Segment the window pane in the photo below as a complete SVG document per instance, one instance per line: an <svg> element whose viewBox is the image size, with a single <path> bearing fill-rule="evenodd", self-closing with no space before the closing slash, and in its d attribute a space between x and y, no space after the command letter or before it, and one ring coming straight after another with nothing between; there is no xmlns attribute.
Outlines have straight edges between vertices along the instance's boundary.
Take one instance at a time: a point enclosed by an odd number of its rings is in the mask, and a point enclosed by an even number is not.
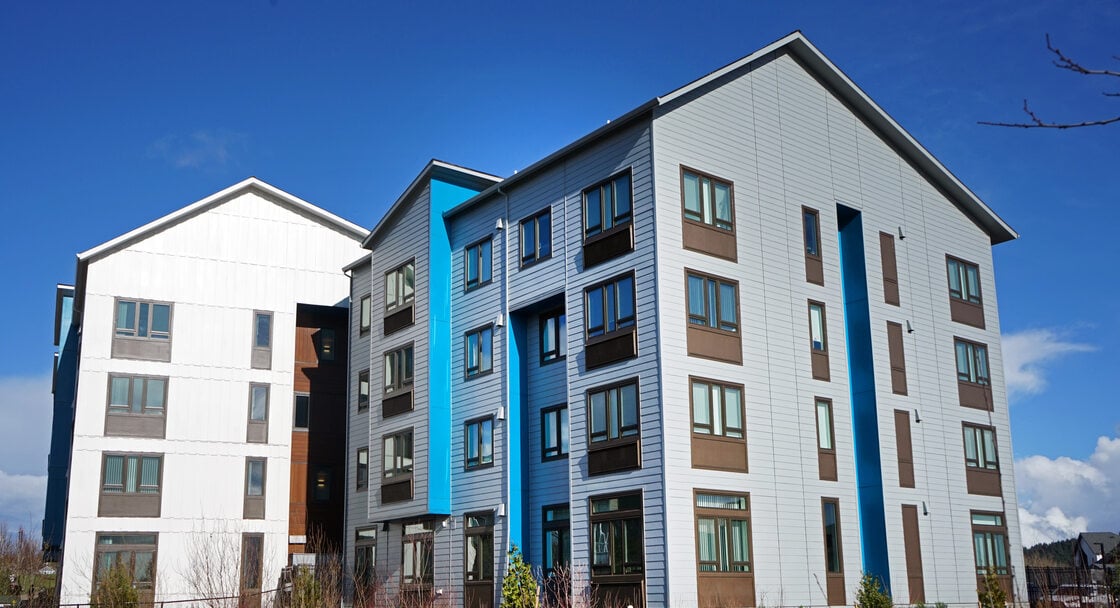
<svg viewBox="0 0 1120 608"><path fill-rule="evenodd" d="M492 329L487 328L481 332L481 352L480 371L488 371L492 369Z"/></svg>
<svg viewBox="0 0 1120 608"><path fill-rule="evenodd" d="M480 281L484 283L491 281L492 267L492 259L491 255L492 245L491 241L487 240L481 244L480 253Z"/></svg>
<svg viewBox="0 0 1120 608"><path fill-rule="evenodd" d="M133 335L135 329L136 303L131 301L119 301L117 313L117 330L119 335Z"/></svg>
<svg viewBox="0 0 1120 608"><path fill-rule="evenodd" d="M134 556L133 581L139 588L147 588L153 581L153 568L154 554L150 551L135 551Z"/></svg>
<svg viewBox="0 0 1120 608"><path fill-rule="evenodd" d="M629 218L631 211L631 187L630 176L627 174L619 177L614 181L616 201L615 204L616 210L614 216L618 218L620 223Z"/></svg>
<svg viewBox="0 0 1120 608"><path fill-rule="evenodd" d="M543 431L543 439L546 455L550 455L549 452L553 452L558 446L558 441L556 425L556 421L559 411L545 412L542 419Z"/></svg>
<svg viewBox="0 0 1120 608"><path fill-rule="evenodd" d="M163 409L164 405L165 381L161 379L156 379L150 378L145 381L146 388L145 403L145 409Z"/></svg>
<svg viewBox="0 0 1120 608"><path fill-rule="evenodd" d="M696 494L696 507L706 509L719 509L738 510L743 511L747 510L747 500L745 496L714 494Z"/></svg>
<svg viewBox="0 0 1120 608"><path fill-rule="evenodd" d="M955 343L956 355L956 362L959 380L970 381L970 376L969 371L970 367L969 362L969 350L967 344L959 341Z"/></svg>
<svg viewBox="0 0 1120 608"><path fill-rule="evenodd" d="M972 525L1003 526L1002 516L995 514L988 514L974 513L971 517Z"/></svg>
<svg viewBox="0 0 1120 608"><path fill-rule="evenodd" d="M978 461L978 444L976 436L976 429L967 426L964 430L964 443L966 458L966 463L977 465Z"/></svg>
<svg viewBox="0 0 1120 608"><path fill-rule="evenodd" d="M595 336L604 332L603 292L605 288L600 287L587 292L586 300L588 332L590 336Z"/></svg>
<svg viewBox="0 0 1120 608"><path fill-rule="evenodd" d="M152 337L163 338L169 333L170 313L170 306L165 304L152 304L152 324L151 328L153 333Z"/></svg>
<svg viewBox="0 0 1120 608"><path fill-rule="evenodd" d="M129 405L130 379L126 377L111 377L111 384L110 406L117 406L126 407Z"/></svg>
<svg viewBox="0 0 1120 608"><path fill-rule="evenodd" d="M731 201L730 187L724 184L716 183L714 187L715 189L715 226L728 230L733 226L732 220Z"/></svg>
<svg viewBox="0 0 1120 608"><path fill-rule="evenodd" d="M158 493L159 487L159 479L160 457L144 457L142 460L142 465L140 485L140 493Z"/></svg>
<svg viewBox="0 0 1120 608"><path fill-rule="evenodd" d="M402 295L404 303L412 300L414 292L415 274L414 265L410 263L404 267L403 286Z"/></svg>
<svg viewBox="0 0 1120 608"><path fill-rule="evenodd" d="M825 549L826 553L826 567L828 572L833 573L838 573L842 572L842 566L840 558L839 536L837 506L835 503L825 502L823 505L825 536L826 545Z"/></svg>
<svg viewBox="0 0 1120 608"><path fill-rule="evenodd" d="M125 468L124 491L128 493L134 493L138 491L139 472L140 460L138 457L133 456L125 458Z"/></svg>
<svg viewBox="0 0 1120 608"><path fill-rule="evenodd" d="M268 387L264 386L252 386L252 393L250 419L254 421L265 421L267 416Z"/></svg>
<svg viewBox="0 0 1120 608"><path fill-rule="evenodd" d="M717 567L715 563L717 560L717 545L716 526L715 519L709 518L700 518L697 520L700 568L701 571L716 571Z"/></svg>
<svg viewBox="0 0 1120 608"><path fill-rule="evenodd" d="M411 384L413 379L414 352L412 345L403 349L401 357L403 357L403 368L400 380L402 384Z"/></svg>
<svg viewBox="0 0 1120 608"><path fill-rule="evenodd" d="M703 214L703 222L709 224L713 224L711 192L711 181L707 178L701 178L701 185L700 189L701 193L701 206Z"/></svg>
<svg viewBox="0 0 1120 608"><path fill-rule="evenodd" d="M296 395L295 400L294 427L300 429L305 429L309 428L309 413L310 399L308 395Z"/></svg>
<svg viewBox="0 0 1120 608"><path fill-rule="evenodd" d="M748 522L744 520L731 520L730 525L730 529L731 559L734 564L738 563L739 565L733 565L732 570L746 572L750 571L749 563L750 559Z"/></svg>
<svg viewBox="0 0 1120 608"><path fill-rule="evenodd" d="M531 219L521 223L521 252L522 260L533 260L536 256L536 236L535 221Z"/></svg>
<svg viewBox="0 0 1120 608"><path fill-rule="evenodd" d="M470 466L478 464L479 452L479 427L478 423L471 423L466 426L466 459L468 466Z"/></svg>
<svg viewBox="0 0 1120 608"><path fill-rule="evenodd" d="M692 388L694 432L709 434L712 433L710 414L709 397L709 385L698 382L694 382Z"/></svg>
<svg viewBox="0 0 1120 608"><path fill-rule="evenodd" d="M699 185L699 180L698 176L686 172L684 175L684 211L687 218L698 221L702 220L700 204Z"/></svg>
<svg viewBox="0 0 1120 608"><path fill-rule="evenodd" d="M107 456L105 460L105 471L104 480L105 491L119 492L122 491L123 481L123 456Z"/></svg>
<svg viewBox="0 0 1120 608"><path fill-rule="evenodd" d="M614 192L611 184L606 184L600 188L602 200L603 216L603 230L608 230L614 226L615 211L614 200Z"/></svg>
<svg viewBox="0 0 1120 608"><path fill-rule="evenodd" d="M831 408L827 401L818 401L816 405L817 410L818 444L819 449L833 450L833 438Z"/></svg>
<svg viewBox="0 0 1120 608"><path fill-rule="evenodd" d="M813 256L819 256L818 218L817 214L806 210L803 214L805 247L806 254Z"/></svg>
<svg viewBox="0 0 1120 608"><path fill-rule="evenodd" d="M383 469L386 477L390 477L393 471L396 467L396 446L395 437L386 437L383 443Z"/></svg>
<svg viewBox="0 0 1120 608"><path fill-rule="evenodd" d="M391 307L396 305L398 300L397 295L399 275L396 271L386 274L386 306Z"/></svg>
<svg viewBox="0 0 1120 608"><path fill-rule="evenodd" d="M706 324L706 312L704 286L705 282L703 278L689 274L687 282L688 286L688 310L691 321L702 324Z"/></svg>
<svg viewBox="0 0 1120 608"><path fill-rule="evenodd" d="M592 536L593 542L592 552L593 566L609 566L610 562L609 545L609 522L597 522L593 524Z"/></svg>
<svg viewBox="0 0 1120 608"><path fill-rule="evenodd" d="M994 433L988 429L984 429L982 432L985 458L983 463L986 468L993 469L997 467L997 455L994 443Z"/></svg>
<svg viewBox="0 0 1120 608"><path fill-rule="evenodd" d="M543 258L551 256L551 223L550 212L545 212L537 218L538 246L538 257Z"/></svg>
<svg viewBox="0 0 1120 608"><path fill-rule="evenodd" d="M723 425L723 414L722 387L714 385L711 388L711 400L712 426L714 434L723 434L724 430Z"/></svg>
<svg viewBox="0 0 1120 608"><path fill-rule="evenodd" d="M566 407L558 411L560 412L559 419L560 426L559 430L560 434L561 450L562 454L567 454L569 451L569 434L568 411Z"/></svg>
<svg viewBox="0 0 1120 608"><path fill-rule="evenodd" d="M618 318L620 321L633 320L635 314L634 307L634 286L632 277L625 277L616 283L618 291ZM625 326L631 323L620 323L621 326Z"/></svg>
<svg viewBox="0 0 1120 608"><path fill-rule="evenodd" d="M721 329L730 330L735 330L737 327L737 299L736 288L733 284L720 283L720 315Z"/></svg>
<svg viewBox="0 0 1120 608"><path fill-rule="evenodd" d="M137 336L143 337L147 337L150 319L149 317L150 313L150 304L146 303L140 303L139 308L138 321Z"/></svg>
<svg viewBox="0 0 1120 608"><path fill-rule="evenodd" d="M131 411L135 413L140 413L142 408L144 393L144 380L140 378L134 378L132 382Z"/></svg>
<svg viewBox="0 0 1120 608"><path fill-rule="evenodd" d="M948 260L947 263L950 293L958 297L962 297L962 292L961 269L959 263L954 260Z"/></svg>
<svg viewBox="0 0 1120 608"><path fill-rule="evenodd" d="M477 285L479 281L478 269L478 250L475 246L467 249L465 254L466 270L465 270L467 286Z"/></svg>
<svg viewBox="0 0 1120 608"><path fill-rule="evenodd" d="M255 346L259 348L266 348L270 347L271 323L271 315L259 313L256 316L256 326Z"/></svg>
<svg viewBox="0 0 1120 608"><path fill-rule="evenodd" d="M366 296L360 299L360 329L368 329L371 325L371 300L370 296Z"/></svg>
<svg viewBox="0 0 1120 608"><path fill-rule="evenodd" d="M976 303L980 303L980 294L979 285L978 268L974 266L966 266L966 272L968 292L968 300Z"/></svg>
<svg viewBox="0 0 1120 608"><path fill-rule="evenodd" d="M264 461L250 461L248 467L247 496L263 496Z"/></svg>
<svg viewBox="0 0 1120 608"><path fill-rule="evenodd" d="M987 353L986 347L978 346L974 348L976 363L976 381L983 384L987 384L989 380Z"/></svg>
<svg viewBox="0 0 1120 608"><path fill-rule="evenodd" d="M637 434L638 418L637 393L637 387L633 384L628 384L620 388L621 408L622 436Z"/></svg>
<svg viewBox="0 0 1120 608"><path fill-rule="evenodd" d="M586 192L585 231L588 236L594 235L601 231L601 206L599 188Z"/></svg>
<svg viewBox="0 0 1120 608"><path fill-rule="evenodd" d="M737 388L724 388L724 409L726 422L724 434L729 437L736 438L743 438L743 411L741 400L741 391Z"/></svg>
<svg viewBox="0 0 1120 608"><path fill-rule="evenodd" d="M718 327L719 321L717 306L718 305L717 288L718 285L716 281L707 278L706 282L706 291L707 309L706 311L709 327Z"/></svg>
<svg viewBox="0 0 1120 608"><path fill-rule="evenodd" d="M824 331L823 308L817 304L810 304L809 308L810 314L810 325L812 348L818 351L822 351L826 350L826 345Z"/></svg>
<svg viewBox="0 0 1120 608"><path fill-rule="evenodd" d="M600 440L606 438L607 425L606 420L606 392L598 392L590 394L591 408L591 423L592 441L596 441L596 436L601 435Z"/></svg>

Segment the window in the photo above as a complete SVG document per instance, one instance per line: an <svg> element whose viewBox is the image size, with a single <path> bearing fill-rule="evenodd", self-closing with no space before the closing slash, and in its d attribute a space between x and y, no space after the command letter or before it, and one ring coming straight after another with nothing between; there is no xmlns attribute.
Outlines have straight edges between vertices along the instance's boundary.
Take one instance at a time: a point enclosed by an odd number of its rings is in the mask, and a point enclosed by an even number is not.
<svg viewBox="0 0 1120 608"><path fill-rule="evenodd" d="M998 576L1010 575L1008 555L1007 529L1002 513L993 513L971 512L971 520L973 536L976 571L978 576L985 576L989 571Z"/></svg>
<svg viewBox="0 0 1120 608"><path fill-rule="evenodd" d="M806 278L808 282L824 286L824 275L819 212L814 208L802 207L803 236L804 240Z"/></svg>
<svg viewBox="0 0 1120 608"><path fill-rule="evenodd" d="M413 382L414 365L413 344L385 354L384 358L385 372L384 376L385 380L384 391L386 395L395 393L402 390L410 389Z"/></svg>
<svg viewBox="0 0 1120 608"><path fill-rule="evenodd" d="M370 374L369 370L364 370L358 373L358 388L357 407L360 412L368 409L370 400Z"/></svg>
<svg viewBox="0 0 1120 608"><path fill-rule="evenodd" d="M533 216L522 220L520 224L521 265L526 266L551 257L551 216L550 209L546 209Z"/></svg>
<svg viewBox="0 0 1120 608"><path fill-rule="evenodd" d="M566 346L566 315L562 309L544 314L540 317L540 333L541 355L540 359L542 364L564 359L567 351Z"/></svg>
<svg viewBox="0 0 1120 608"><path fill-rule="evenodd" d="M116 455L104 455L104 463L102 489L102 494L160 494L160 489L162 456L154 455Z"/></svg>
<svg viewBox="0 0 1120 608"><path fill-rule="evenodd" d="M627 171L584 191L583 195L585 212L584 231L585 238L593 237L611 230L613 228L629 224L632 216L631 174Z"/></svg>
<svg viewBox="0 0 1120 608"><path fill-rule="evenodd" d="M734 231L734 226L731 184L710 176L682 168L684 215L686 219L707 224L726 231Z"/></svg>
<svg viewBox="0 0 1120 608"><path fill-rule="evenodd" d="M959 300L975 304L982 304L981 296L978 265L954 258L948 257L947 264L950 297Z"/></svg>
<svg viewBox="0 0 1120 608"><path fill-rule="evenodd" d="M473 469L493 465L493 416L481 419L470 421L465 424L464 435L465 444L464 449L465 469Z"/></svg>
<svg viewBox="0 0 1120 608"><path fill-rule="evenodd" d="M117 303L115 330L115 336L154 340L170 340L171 304L167 303L118 299Z"/></svg>
<svg viewBox="0 0 1120 608"><path fill-rule="evenodd" d="M542 566L546 577L551 576L557 567L566 567L570 562L570 510L567 504L544 506L542 516L543 540L543 561Z"/></svg>
<svg viewBox="0 0 1120 608"><path fill-rule="evenodd" d="M691 383L693 423L693 432L706 435L715 435L740 439L744 438L742 391L741 387L720 384L693 379Z"/></svg>
<svg viewBox="0 0 1120 608"><path fill-rule="evenodd" d="M699 572L751 573L750 528L749 497L745 495L712 493L696 491L695 498Z"/></svg>
<svg viewBox="0 0 1120 608"><path fill-rule="evenodd" d="M888 357L890 366L892 393L900 395L907 395L908 393L903 332L901 324L887 321Z"/></svg>
<svg viewBox="0 0 1120 608"><path fill-rule="evenodd" d="M588 338L600 336L626 328L634 326L636 322L634 280L631 274L588 289L585 293L586 329Z"/></svg>
<svg viewBox="0 0 1120 608"><path fill-rule="evenodd" d="M884 297L885 302L896 306L900 305L899 284L895 248L894 235L880 231L879 236L880 242L881 266L883 275Z"/></svg>
<svg viewBox="0 0 1120 608"><path fill-rule="evenodd" d="M829 362L825 306L822 302L810 301L808 305L811 354L811 369L813 378L826 381L830 380L830 367Z"/></svg>
<svg viewBox="0 0 1120 608"><path fill-rule="evenodd" d="M303 430L305 431L309 429L310 409L310 395L297 393L294 399L293 426L293 430Z"/></svg>
<svg viewBox="0 0 1120 608"><path fill-rule="evenodd" d="M411 304L414 296L415 274L414 261L409 262L391 271L386 274L386 310L390 311Z"/></svg>
<svg viewBox="0 0 1120 608"><path fill-rule="evenodd" d="M95 564L93 576L93 583L95 587L108 576L112 567L121 567L126 571L134 588L141 591L151 591L154 583L158 537L157 533L127 533L110 532L97 534Z"/></svg>
<svg viewBox="0 0 1120 608"><path fill-rule="evenodd" d="M730 281L692 273L687 274L689 323L729 332L738 332L739 327L738 318L737 284Z"/></svg>
<svg viewBox="0 0 1120 608"><path fill-rule="evenodd" d="M590 433L590 443L606 442L629 437L636 437L639 433L638 403L637 382L629 382L624 384L590 392L588 398L591 422Z"/></svg>
<svg viewBox="0 0 1120 608"><path fill-rule="evenodd" d="M108 413L112 415L128 415L132 414L141 415L164 416L167 393L167 378L114 375L110 375L110 392L108 408Z"/></svg>
<svg viewBox="0 0 1120 608"><path fill-rule="evenodd" d="M245 493L243 503L243 519L265 519L265 495L267 468L267 461L263 458L250 457L246 459L245 474Z"/></svg>
<svg viewBox="0 0 1120 608"><path fill-rule="evenodd" d="M541 411L542 431L542 460L547 460L566 457L569 451L569 433L568 410L567 405L559 405Z"/></svg>
<svg viewBox="0 0 1120 608"><path fill-rule="evenodd" d="M361 448L357 450L356 465L356 491L364 491L368 488L369 476L369 452L368 448Z"/></svg>
<svg viewBox="0 0 1120 608"><path fill-rule="evenodd" d="M822 498L822 516L826 570L827 602L829 606L841 606L846 604L844 581L844 573L839 506L838 498Z"/></svg>
<svg viewBox="0 0 1120 608"><path fill-rule="evenodd" d="M372 318L371 307L371 295L367 294L360 298L359 315L359 331L360 335L365 335L370 331Z"/></svg>
<svg viewBox="0 0 1120 608"><path fill-rule="evenodd" d="M986 386L990 384L990 378L988 364L987 349L985 345L965 341L960 339L955 339L955 346L958 381Z"/></svg>
<svg viewBox="0 0 1120 608"><path fill-rule="evenodd" d="M388 479L410 475L413 469L413 439L412 430L402 432L384 437L383 462L383 478Z"/></svg>
<svg viewBox="0 0 1120 608"><path fill-rule="evenodd" d="M240 583L243 595L241 605L259 605L260 599L259 594L263 581L263 566L264 538L263 534L249 533L243 533L242 540ZM256 591L256 594L246 593Z"/></svg>
<svg viewBox="0 0 1120 608"><path fill-rule="evenodd" d="M483 375L492 371L492 348L493 326L487 326L465 334L465 370L467 378Z"/></svg>
<svg viewBox="0 0 1120 608"><path fill-rule="evenodd" d="M331 497L331 468L328 466L318 466L315 470L312 488L312 497L315 502L328 502Z"/></svg>
<svg viewBox="0 0 1120 608"><path fill-rule="evenodd" d="M815 401L815 411L818 446L818 464L819 480L838 481L837 458L835 444L835 434L832 403L830 400L817 397Z"/></svg>
<svg viewBox="0 0 1120 608"><path fill-rule="evenodd" d="M317 356L320 363L325 362L334 362L336 353L336 337L335 330L331 328L321 328L317 333L315 343L317 351Z"/></svg>
<svg viewBox="0 0 1120 608"><path fill-rule="evenodd" d="M965 424L963 428L966 466L974 469L999 470L998 457L995 444L995 433L992 427L982 427Z"/></svg>
<svg viewBox="0 0 1120 608"><path fill-rule="evenodd" d="M368 528L355 530L355 539L354 582L360 589L367 590L373 584L376 564L377 528Z"/></svg>
<svg viewBox="0 0 1120 608"><path fill-rule="evenodd" d="M254 313L254 348L266 349L271 348L272 340L272 313L259 311Z"/></svg>
<svg viewBox="0 0 1120 608"><path fill-rule="evenodd" d="M494 515L492 511L476 513L469 513L464 515L466 548L465 555L465 578L467 582L492 582L494 578Z"/></svg>
<svg viewBox="0 0 1120 608"><path fill-rule="evenodd" d="M431 521L404 524L403 528L401 582L405 585L419 585L430 586L434 579L434 535Z"/></svg>
<svg viewBox="0 0 1120 608"><path fill-rule="evenodd" d="M590 498L591 514L592 580L630 575L640 575L644 574L642 499L640 492L610 497L594 497Z"/></svg>
<svg viewBox="0 0 1120 608"><path fill-rule="evenodd" d="M465 248L464 257L464 267L465 287L468 291L491 282L492 274L492 239L489 237Z"/></svg>
<svg viewBox="0 0 1120 608"><path fill-rule="evenodd" d="M268 415L270 395L270 387L266 384L250 384L247 442L254 443L268 443Z"/></svg>

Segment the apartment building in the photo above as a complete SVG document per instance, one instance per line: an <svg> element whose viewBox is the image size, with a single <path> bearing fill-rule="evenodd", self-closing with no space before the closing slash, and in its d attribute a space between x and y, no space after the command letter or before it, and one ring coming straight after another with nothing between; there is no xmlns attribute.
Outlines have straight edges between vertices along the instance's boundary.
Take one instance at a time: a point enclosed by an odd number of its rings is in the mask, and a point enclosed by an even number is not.
<svg viewBox="0 0 1120 608"><path fill-rule="evenodd" d="M78 255L75 285L59 287L55 411L44 535L49 554L60 560L59 590L61 603L88 603L93 585L116 564L126 568L144 600L171 600L241 594L245 606L261 605L261 592L275 588L282 567L308 558L308 535L342 543L343 519L348 338L348 279L341 268L363 252L359 244L368 231L253 177L233 186Z"/></svg>
<svg viewBox="0 0 1120 608"><path fill-rule="evenodd" d="M880 576L898 603L975 603L983 572L991 569L1018 598L1026 598L991 248L1018 235L803 37L797 32L644 105L506 179L433 160L362 243L370 253L350 264L350 383L346 555L357 582L473 606L496 606L507 548L515 544L546 574L567 566L610 605L659 606L852 605L861 572Z"/></svg>

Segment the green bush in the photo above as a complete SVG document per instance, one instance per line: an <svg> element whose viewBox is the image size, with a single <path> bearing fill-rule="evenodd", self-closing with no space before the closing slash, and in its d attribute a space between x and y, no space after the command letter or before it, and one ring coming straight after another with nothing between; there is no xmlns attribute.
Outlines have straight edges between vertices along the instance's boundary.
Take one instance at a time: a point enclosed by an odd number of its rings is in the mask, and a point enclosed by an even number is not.
<svg viewBox="0 0 1120 608"><path fill-rule="evenodd" d="M521 552L514 544L508 554L508 568L502 583L502 589L501 608L537 608L538 604L539 591L536 580L529 565L523 559Z"/></svg>
<svg viewBox="0 0 1120 608"><path fill-rule="evenodd" d="M291 608L318 608L322 594L320 583L313 569L308 567L297 567L292 580Z"/></svg>
<svg viewBox="0 0 1120 608"><path fill-rule="evenodd" d="M856 597L856 608L893 608L893 603L892 598L886 591L880 579L864 572L861 577L858 591Z"/></svg>
<svg viewBox="0 0 1120 608"><path fill-rule="evenodd" d="M120 564L116 564L108 572L102 574L90 599L91 608L136 608L139 598L137 591L134 587L131 576L127 568Z"/></svg>
<svg viewBox="0 0 1120 608"><path fill-rule="evenodd" d="M985 573L983 586L978 591L978 597L981 608L1004 608L1007 601L1007 595L998 577L989 568Z"/></svg>

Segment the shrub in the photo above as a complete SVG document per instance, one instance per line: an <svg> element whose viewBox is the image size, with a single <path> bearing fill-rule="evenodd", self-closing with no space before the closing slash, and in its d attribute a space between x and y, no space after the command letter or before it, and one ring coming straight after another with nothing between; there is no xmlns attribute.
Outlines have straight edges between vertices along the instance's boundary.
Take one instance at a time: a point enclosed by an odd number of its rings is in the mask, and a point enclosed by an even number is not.
<svg viewBox="0 0 1120 608"><path fill-rule="evenodd" d="M508 554L508 568L502 583L502 593L501 604L502 608L537 608L539 591L536 580L529 565L524 561L520 549L514 544Z"/></svg>
<svg viewBox="0 0 1120 608"><path fill-rule="evenodd" d="M998 577L989 568L985 573L983 586L978 591L978 595L979 603L981 608L1004 608L1007 601L1007 595Z"/></svg>
<svg viewBox="0 0 1120 608"><path fill-rule="evenodd" d="M859 586L856 597L856 608L893 608L893 600L884 588L880 579L868 573L864 573L861 577Z"/></svg>
<svg viewBox="0 0 1120 608"><path fill-rule="evenodd" d="M91 608L135 608L139 600L138 594L133 585L130 573L126 567L120 564L116 564L101 576L90 599Z"/></svg>

